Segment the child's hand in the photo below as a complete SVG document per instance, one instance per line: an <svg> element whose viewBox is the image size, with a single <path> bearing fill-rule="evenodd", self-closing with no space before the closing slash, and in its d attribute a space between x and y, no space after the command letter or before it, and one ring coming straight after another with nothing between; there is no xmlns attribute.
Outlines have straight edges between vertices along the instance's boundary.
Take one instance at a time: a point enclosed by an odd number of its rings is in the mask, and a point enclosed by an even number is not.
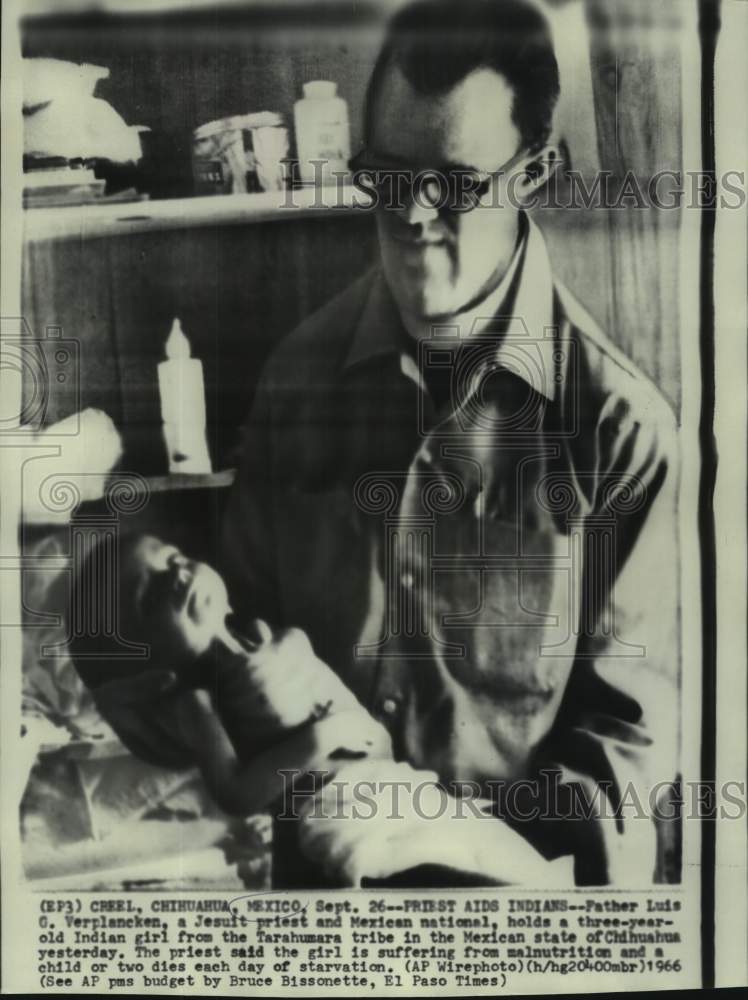
<svg viewBox="0 0 748 1000"><path fill-rule="evenodd" d="M362 707L324 716L312 724L309 731L312 759L307 766L309 770L330 770L329 760L352 759L365 756L376 758L391 757L392 751L390 737L385 727L375 720Z"/></svg>
<svg viewBox="0 0 748 1000"><path fill-rule="evenodd" d="M259 642L248 645L247 669L250 673L252 687L256 694L256 720L269 722L280 730L293 728L319 715L318 707L327 705L330 715L350 709L362 709L357 699L330 667L316 656L305 633L295 628L272 631L263 621L253 623Z"/></svg>

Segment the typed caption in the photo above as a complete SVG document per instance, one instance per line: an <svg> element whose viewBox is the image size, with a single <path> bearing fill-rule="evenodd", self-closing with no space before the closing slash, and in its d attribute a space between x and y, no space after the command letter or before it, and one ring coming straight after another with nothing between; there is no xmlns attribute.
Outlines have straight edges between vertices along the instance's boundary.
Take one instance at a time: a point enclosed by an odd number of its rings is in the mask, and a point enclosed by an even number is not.
<svg viewBox="0 0 748 1000"><path fill-rule="evenodd" d="M38 898L36 983L41 992L161 993L174 990L229 995L251 995L269 990L284 994L317 989L359 995L411 995L415 993L471 993L496 990L537 992L543 983L600 989L603 983L620 988L622 977L634 988L681 986L690 975L686 902L679 892L520 894L501 891L421 894L391 892L377 894L361 892L321 895L269 892L226 898L153 897L135 893L116 897L51 895Z"/></svg>

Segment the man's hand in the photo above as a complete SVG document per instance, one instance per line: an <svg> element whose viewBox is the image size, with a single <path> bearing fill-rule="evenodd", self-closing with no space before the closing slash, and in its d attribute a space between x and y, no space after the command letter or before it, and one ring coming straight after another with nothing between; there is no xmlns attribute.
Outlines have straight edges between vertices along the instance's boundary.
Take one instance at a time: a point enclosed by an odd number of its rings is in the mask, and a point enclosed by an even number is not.
<svg viewBox="0 0 748 1000"><path fill-rule="evenodd" d="M182 738L174 700L168 696L175 688L177 681L175 674L167 671L154 671L108 682L93 690L94 700L100 712L129 750L137 756L153 764L181 769L192 765L195 759Z"/></svg>
<svg viewBox="0 0 748 1000"><path fill-rule="evenodd" d="M256 763L272 759L275 775L281 769L292 769L301 772L319 771L332 775L347 762L360 757L391 758L391 741L388 731L361 707L321 718L305 726L255 758ZM181 745L193 751L198 758L215 748L217 727L224 732L225 742L230 743L222 723L218 719L209 693L202 689L183 691L176 700L176 729ZM206 731L210 733L212 738L205 740ZM206 748L206 742L212 745Z"/></svg>
<svg viewBox="0 0 748 1000"><path fill-rule="evenodd" d="M397 829L412 828L413 802L413 789L421 786L436 789L437 774L430 771L417 771L408 764L369 760L348 764L339 771L335 779L301 804L302 819L299 835L300 848L310 860L322 866L329 875L355 887L363 877L383 877L412 866L400 864L401 858L393 856L389 843ZM401 814L406 819L393 819L395 813Z"/></svg>
<svg viewBox="0 0 748 1000"><path fill-rule="evenodd" d="M407 763L364 761L342 767L336 778L302 806L300 844L307 857L323 866L332 876L356 887L363 878L383 879L423 864L438 865L485 877L488 883L531 885L574 885L570 861L548 863L525 839L502 822L483 812L475 800L470 807L454 799L438 784L435 772L414 769Z"/></svg>
<svg viewBox="0 0 748 1000"><path fill-rule="evenodd" d="M389 736L384 728L361 709L329 717L296 730L282 741L248 760L240 760L221 720L215 712L209 693L202 689L183 691L176 700L176 716L183 743L192 748L202 774L215 801L230 815L245 815L266 808L279 798L283 790L281 774L289 769L301 773L319 769L331 774L353 756L390 751Z"/></svg>
<svg viewBox="0 0 748 1000"><path fill-rule="evenodd" d="M391 760L392 750L390 736L384 726L376 720L364 709L360 707L324 717L309 726L310 756L303 769L332 772L337 769L336 761L349 761L356 757L387 758Z"/></svg>

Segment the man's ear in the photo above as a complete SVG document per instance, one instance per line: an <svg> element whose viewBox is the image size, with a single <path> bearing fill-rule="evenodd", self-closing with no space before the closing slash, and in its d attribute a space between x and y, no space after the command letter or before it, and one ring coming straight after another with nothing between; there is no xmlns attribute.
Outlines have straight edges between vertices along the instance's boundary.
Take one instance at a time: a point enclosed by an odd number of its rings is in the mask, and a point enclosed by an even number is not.
<svg viewBox="0 0 748 1000"><path fill-rule="evenodd" d="M524 199L530 197L547 183L561 161L561 157L558 147L554 144L548 144L540 150L530 155L519 168L519 178L516 190L518 195Z"/></svg>

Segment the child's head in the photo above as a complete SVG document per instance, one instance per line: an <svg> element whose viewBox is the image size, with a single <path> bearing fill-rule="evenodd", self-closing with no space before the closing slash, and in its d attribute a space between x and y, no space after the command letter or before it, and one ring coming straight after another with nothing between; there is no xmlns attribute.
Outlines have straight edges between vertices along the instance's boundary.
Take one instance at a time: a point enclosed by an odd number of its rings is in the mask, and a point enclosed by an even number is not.
<svg viewBox="0 0 748 1000"><path fill-rule="evenodd" d="M150 643L154 653L190 661L207 651L213 639L222 633L230 608L226 588L222 579L208 564L190 559L175 546L148 534L132 539L122 546L120 556L120 575L123 610L133 639Z"/></svg>
<svg viewBox="0 0 748 1000"><path fill-rule="evenodd" d="M119 545L119 564L115 582L106 568L106 555L98 546L88 553L74 580L73 613L78 627L70 648L77 670L88 686L94 687L110 678L148 669L179 670L195 662L225 630L225 620L230 611L226 588L220 576L207 564L189 559L175 546L149 535L122 538ZM122 659L122 655L107 655L100 634L102 618L113 613L119 637L129 643L146 643L151 649L147 663L137 657Z"/></svg>

